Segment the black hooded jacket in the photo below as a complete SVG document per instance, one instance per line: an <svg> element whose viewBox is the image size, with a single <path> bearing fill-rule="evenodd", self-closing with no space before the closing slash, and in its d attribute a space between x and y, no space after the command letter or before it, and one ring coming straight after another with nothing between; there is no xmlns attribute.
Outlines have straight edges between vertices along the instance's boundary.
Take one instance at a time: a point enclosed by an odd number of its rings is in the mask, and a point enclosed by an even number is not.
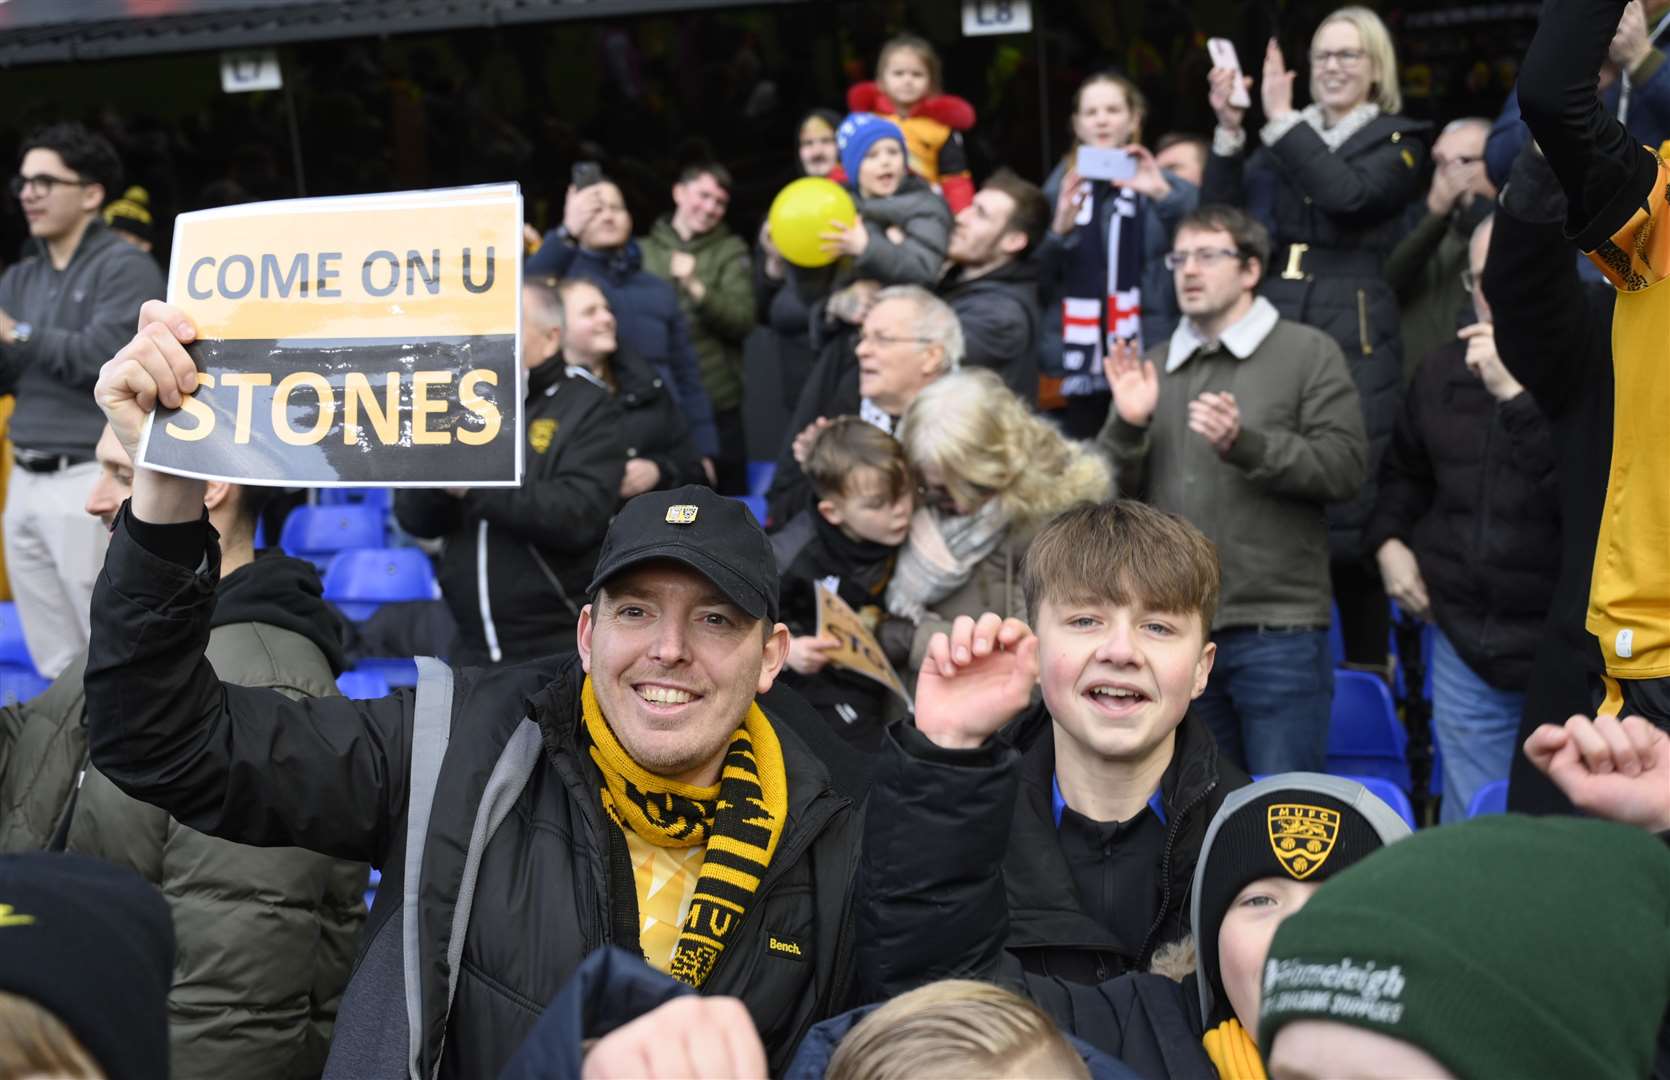
<svg viewBox="0 0 1670 1080"><path fill-rule="evenodd" d="M1144 942L1122 942L1084 911L1054 825L1050 787L1055 768L1052 721L1042 704L1030 709L979 751L941 750L913 728L895 725L875 766L871 806L867 815L859 925L859 971L868 994L889 997L931 980L976 971L1020 980L1023 972L1087 984L1146 968L1158 946L1187 936L1193 873L1207 825L1229 792L1247 783L1247 777L1219 754L1204 724L1187 715L1177 730L1176 765L1160 790L1167 817L1165 850L1155 873L1161 893L1160 911ZM946 896L946 907L971 915L939 923L926 933L913 913L924 896ZM992 802L1013 799L1013 814L998 813ZM994 871L1006 885L1002 895L989 888ZM1005 852L1000 868L990 864L993 850ZM1018 792L1010 779L1020 756ZM1008 927L999 940L990 936L996 927ZM923 844L924 831L931 831L936 842Z"/></svg>
<svg viewBox="0 0 1670 1080"><path fill-rule="evenodd" d="M1038 268L1029 255L1011 261L986 274L968 280L960 267L954 267L940 283L936 292L956 313L964 335L965 350L961 366L991 368L1001 376L1007 386L1023 400L1032 403L1037 399L1039 338L1042 321Z"/></svg>
<svg viewBox="0 0 1670 1080"><path fill-rule="evenodd" d="M329 663L332 675L339 675L346 667L342 618L322 600L323 588L319 573L312 563L285 555L279 548L269 548L258 553L255 562L230 574L221 581L210 623L211 629L238 623L264 623L297 633L316 645Z"/></svg>

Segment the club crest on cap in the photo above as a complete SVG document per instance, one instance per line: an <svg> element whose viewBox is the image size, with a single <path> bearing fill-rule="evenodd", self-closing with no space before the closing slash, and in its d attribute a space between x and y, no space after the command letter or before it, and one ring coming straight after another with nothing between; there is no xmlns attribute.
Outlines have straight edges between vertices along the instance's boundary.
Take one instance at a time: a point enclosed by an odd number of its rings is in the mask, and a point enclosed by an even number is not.
<svg viewBox="0 0 1670 1080"><path fill-rule="evenodd" d="M1341 821L1341 815L1336 811L1322 807L1299 804L1275 804L1268 808L1267 817L1268 833L1274 854L1285 870L1296 880L1304 880L1326 861L1333 849Z"/></svg>
<svg viewBox="0 0 1670 1080"><path fill-rule="evenodd" d="M690 504L677 504L669 507L666 512L665 519L666 523L678 525L690 525L696 521L698 514L698 506Z"/></svg>

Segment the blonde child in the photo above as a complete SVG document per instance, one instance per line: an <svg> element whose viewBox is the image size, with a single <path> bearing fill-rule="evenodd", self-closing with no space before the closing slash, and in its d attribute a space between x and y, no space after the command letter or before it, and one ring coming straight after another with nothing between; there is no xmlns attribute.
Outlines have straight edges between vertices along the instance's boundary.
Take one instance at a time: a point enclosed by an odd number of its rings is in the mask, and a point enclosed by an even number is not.
<svg viewBox="0 0 1670 1080"><path fill-rule="evenodd" d="M976 114L971 104L959 96L945 93L941 83L941 60L931 44L922 38L906 34L890 38L880 51L875 80L862 82L848 88L848 107L853 113L868 112L888 117L900 126L906 137L910 168L940 191L954 214L971 203L974 191L961 135L975 124Z"/></svg>

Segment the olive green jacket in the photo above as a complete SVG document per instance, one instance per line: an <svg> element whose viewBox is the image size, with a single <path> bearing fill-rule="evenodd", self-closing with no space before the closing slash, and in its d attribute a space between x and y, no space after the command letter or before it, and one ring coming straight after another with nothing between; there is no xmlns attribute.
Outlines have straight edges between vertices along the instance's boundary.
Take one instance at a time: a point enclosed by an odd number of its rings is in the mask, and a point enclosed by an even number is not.
<svg viewBox="0 0 1670 1080"><path fill-rule="evenodd" d="M696 303L673 281L697 357L702 382L716 412L739 409L743 391L743 343L756 324L751 261L748 246L723 223L707 233L684 242L672 227L670 215L658 219L649 235L639 240L645 270L672 283L669 264L674 251L688 252L695 257L694 277L705 289L701 303Z"/></svg>
<svg viewBox="0 0 1670 1080"><path fill-rule="evenodd" d="M124 794L87 762L82 654L41 696L0 710L0 852L39 850L50 844L68 810L67 849L107 859L135 870L163 891L173 912L177 945L175 976L169 1003L172 1068L174 1080L318 1077L322 1069L338 1002L349 975L365 910L366 867L293 848L255 848L211 838ZM221 678L240 685L273 688L297 698L337 694L328 661L317 645L302 634L263 623L232 623L212 629L206 655ZM86 772L72 809L70 799L82 769Z"/></svg>

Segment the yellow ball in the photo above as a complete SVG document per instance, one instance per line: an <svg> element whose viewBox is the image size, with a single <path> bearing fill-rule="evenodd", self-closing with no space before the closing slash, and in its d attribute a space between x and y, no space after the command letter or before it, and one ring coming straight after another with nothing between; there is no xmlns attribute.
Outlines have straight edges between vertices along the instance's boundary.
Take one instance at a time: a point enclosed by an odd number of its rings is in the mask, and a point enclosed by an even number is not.
<svg viewBox="0 0 1670 1080"><path fill-rule="evenodd" d="M796 266L810 268L828 265L836 259L836 254L825 251L820 236L836 225L848 226L857 219L857 210L848 192L837 183L822 177L803 177L785 186L774 200L769 213L769 223L772 241L784 258Z"/></svg>

